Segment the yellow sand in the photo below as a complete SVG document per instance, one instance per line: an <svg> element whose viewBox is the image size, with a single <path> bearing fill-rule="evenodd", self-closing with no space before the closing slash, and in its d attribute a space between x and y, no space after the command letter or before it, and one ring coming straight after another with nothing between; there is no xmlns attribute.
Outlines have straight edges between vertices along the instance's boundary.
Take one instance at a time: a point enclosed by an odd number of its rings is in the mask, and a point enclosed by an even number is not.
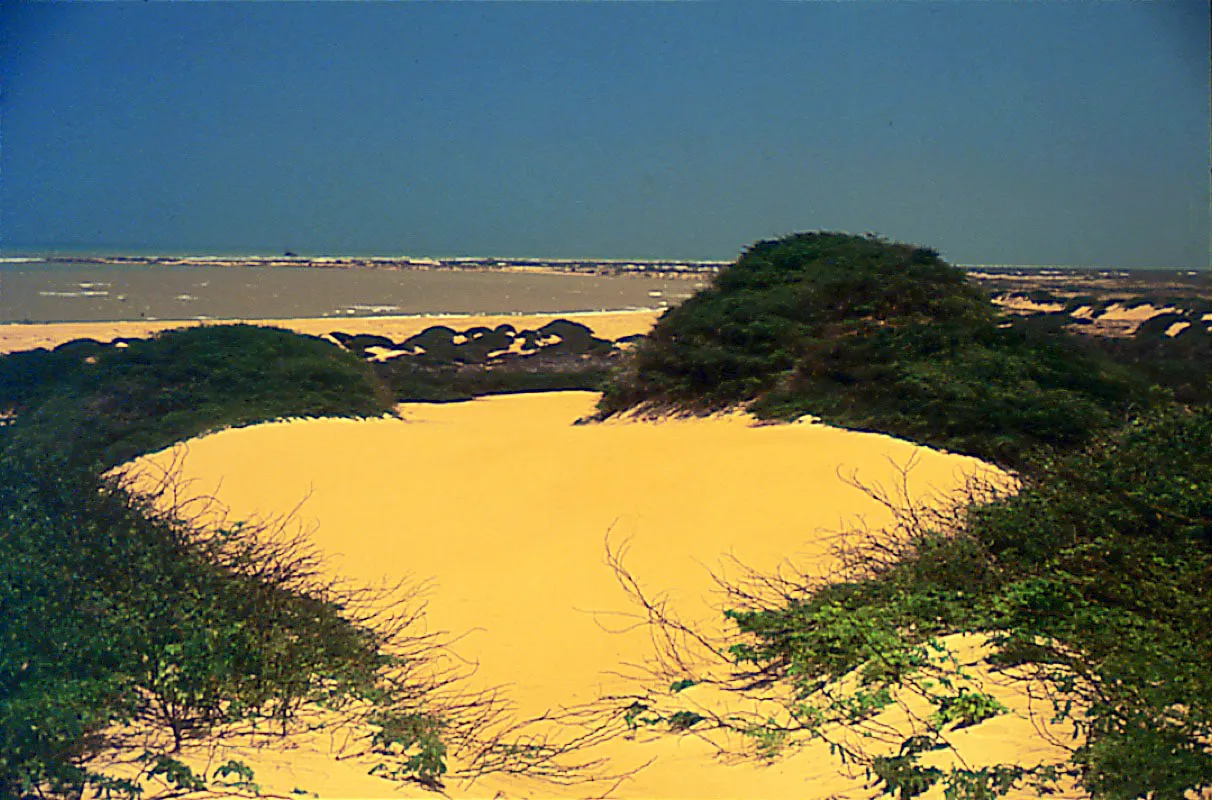
<svg viewBox="0 0 1212 800"><path fill-rule="evenodd" d="M1014 296L1000 296L993 298L993 302L1002 308L1015 313L1023 314L1043 312L1048 313L1055 313L1063 310L1065 305L1058 303L1037 303L1022 297Z"/></svg>
<svg viewBox="0 0 1212 800"><path fill-rule="evenodd" d="M1082 306L1073 310L1070 315L1075 319L1092 321L1094 332L1110 336L1131 336L1141 324L1154 317L1180 310L1173 307L1145 304L1129 308L1119 303L1113 303L1095 317L1092 306ZM1062 311L1065 307L1059 303L1036 303L1022 297L1003 296L994 298L995 304L1014 314L1053 313ZM1175 335L1178 331L1166 334Z"/></svg>
<svg viewBox="0 0 1212 800"><path fill-rule="evenodd" d="M1171 306L1158 307L1148 304L1139 305L1130 308L1117 303L1107 307L1097 319L1101 321L1115 322L1142 323L1156 316L1175 312L1180 309Z"/></svg>
<svg viewBox="0 0 1212 800"><path fill-rule="evenodd" d="M826 534L862 519L875 526L887 521L883 508L838 476L856 471L862 481L894 486L900 467L917 458L908 483L914 496L955 487L981 464L893 439L806 423L758 426L741 416L683 421L571 424L592 410L596 394L571 392L499 397L449 405L404 404L401 419L299 421L227 431L190 442L182 465L192 493L215 493L236 517L287 512L305 499L298 516L338 573L361 582L401 576L434 581L427 616L430 629L466 634L453 648L479 667L471 686L505 685L521 717L638 687L634 679L611 674L650 657L653 648L645 629L620 632L635 609L604 562L607 541L630 544L625 564L651 594L667 593L683 618L720 630L719 606L712 571L737 576L734 559L758 570L827 568L831 562ZM813 745L772 764L727 765L714 758L711 745L694 737L641 738L600 744L589 755L608 758L614 773L653 763L613 788L613 796L628 798L812 798L868 796L860 780L846 776L824 746ZM401 792L348 761L336 763L318 746L287 752L254 756L259 782L284 792L301 785L326 797L399 797ZM1029 763L1057 756L1023 717L1011 715L957 735L972 763L1013 760ZM453 795L471 797L581 797L602 795L611 785L550 786L506 776L449 787ZM161 453L151 460L165 466L172 456ZM690 701L712 701L691 688ZM1006 701L1023 710L1021 698Z"/></svg>
<svg viewBox="0 0 1212 800"><path fill-rule="evenodd" d="M310 335L321 335L337 331L382 335L399 341L434 325L446 325L459 330L481 325L489 327L512 323L516 329L537 328L555 319L569 319L588 325L599 337L612 339L647 332L662 311L619 311L577 314L449 316L328 318L257 320L243 321L251 324L275 326ZM142 338L163 330L239 321L208 320L204 321L108 322L0 324L0 353L39 348L50 348L74 339L89 338L108 343L116 338Z"/></svg>
<svg viewBox="0 0 1212 800"><path fill-rule="evenodd" d="M1095 329L1104 335L1119 336L1131 336L1145 322L1159 315L1173 313L1179 309L1167 306L1161 307L1145 304L1129 308L1118 303L1108 306L1098 317L1092 317Z"/></svg>

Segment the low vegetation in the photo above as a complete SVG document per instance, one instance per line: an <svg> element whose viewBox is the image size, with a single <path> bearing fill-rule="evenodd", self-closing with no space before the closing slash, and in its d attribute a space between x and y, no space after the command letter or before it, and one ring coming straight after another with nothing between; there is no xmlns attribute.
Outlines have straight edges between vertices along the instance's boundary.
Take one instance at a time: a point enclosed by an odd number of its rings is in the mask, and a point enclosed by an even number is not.
<svg viewBox="0 0 1212 800"><path fill-rule="evenodd" d="M214 429L288 417L345 416L379 416L392 410L392 396L362 361L322 340L277 329L243 325L224 325L173 330L145 340L132 340L117 348L81 339L50 351L38 350L14 353L0 359L0 406L17 414L9 435L29 451L59 452L106 468Z"/></svg>
<svg viewBox="0 0 1212 800"><path fill-rule="evenodd" d="M990 797L1022 785L1049 791L1075 782L1098 799L1181 798L1189 791L1212 785L1212 568L1212 408L1194 410L1168 409L1136 420L1077 453L1034 465L1015 495L979 499L950 521L906 509L897 528L866 535L848 546L846 574L793 589L787 601L730 612L741 638L729 651L748 682L760 677L789 683L795 696L786 725L772 726L786 735L828 736L838 725L875 731L877 715L893 705L898 691L912 691L928 702L922 729L889 747L837 745L844 756L865 766L885 791L906 798L942 783L949 797ZM963 670L942 658L944 636L981 633L992 646L988 661L1005 680L1046 697L1040 721L1064 722L1065 759L1049 763L941 767L922 762L931 751L949 748L949 731L1006 711L994 698L960 686Z"/></svg>
<svg viewBox="0 0 1212 800"><path fill-rule="evenodd" d="M842 573L782 583L773 600L738 590L733 640L710 652L730 664L729 686L745 693L781 684L791 697L780 719L713 718L652 697L638 699L621 715L628 726L663 725L677 735L714 725L740 731L769 759L802 737L823 737L885 791L908 798L940 785L950 798L989 798L1023 786L1046 791L1075 782L1098 799L1177 798L1212 781L1212 413L1208 403L1208 331L1192 310L1175 336L1173 318L1145 326L1132 338L1108 343L1070 335L1067 313L1011 318L930 249L841 233L807 233L755 244L703 292L668 313L606 382L599 413L698 414L742 406L770 420L810 415L983 457L1016 470L1018 493L976 492L949 516L901 507L898 525L847 540ZM361 746L387 776L439 788L451 757L493 713L483 699L452 696L431 640L413 633L407 595L357 592L323 578L314 552L273 526L197 524L103 473L133 457L213 429L287 417L380 416L399 400L450 400L499 391L596 387L623 355L570 323L545 331L431 329L404 343L348 335L340 344L252 326L196 327L114 347L86 341L0 360L0 797L77 797L84 789L131 798L151 784L170 797L203 788L254 793L254 777L238 760L196 773L182 755L194 743L289 735L335 718L368 733ZM1003 678L1045 691L1052 719L1072 726L1066 757L1049 763L939 766L951 732L1007 712L999 700L967 685L945 642L956 634L983 637ZM491 768L559 776L552 747L497 738L477 751ZM917 731L889 742L878 716L909 691L927 704ZM696 638L648 605L668 647ZM668 682L674 696L710 679L680 671ZM376 347L405 349L405 355L367 363Z"/></svg>
<svg viewBox="0 0 1212 800"><path fill-rule="evenodd" d="M1000 314L986 295L930 249L835 233L808 233L754 244L708 288L666 313L639 348L631 365L608 385L598 410L604 416L635 409L650 413L706 413L741 405L762 417L786 419L809 414L846 427L879 431L1012 465L1035 446L1073 447L1086 441L1091 433L1122 421L1134 404L1146 400L1146 383L1105 356L1085 349L1066 335L1038 331Z"/></svg>
<svg viewBox="0 0 1212 800"><path fill-rule="evenodd" d="M595 337L589 327L561 318L535 329L518 331L511 325L501 325L494 329L476 326L460 333L446 326L433 326L399 343L380 336L353 336L339 332L332 334L349 351L364 358L373 357L372 346L391 355L370 363L375 372L399 402L448 402L495 394L569 390L599 390L622 355L619 344Z"/></svg>
<svg viewBox="0 0 1212 800"><path fill-rule="evenodd" d="M498 368L476 365L423 365L401 359L376 365L374 369L399 402L457 402L490 395L556 391L599 391L609 376L609 367L599 362L523 363Z"/></svg>
<svg viewBox="0 0 1212 800"><path fill-rule="evenodd" d="M246 325L178 330L119 349L79 343L57 350L9 355L0 362L2 405L15 413L0 430L0 797L78 796L82 790L131 798L150 788L171 796L203 788L255 791L252 774L238 761L197 773L181 758L189 744L262 740L339 720L369 734L360 745L398 779L437 785L443 776L447 748L484 709L476 698L450 701L442 670L435 668L436 644L414 631L406 594L361 591L324 579L314 552L276 527L237 524L206 528L129 491L118 477L101 477L102 469L206 431L281 417L382 415L391 399L366 365L324 341Z"/></svg>
<svg viewBox="0 0 1212 800"><path fill-rule="evenodd" d="M601 400L600 413L704 413L739 405L768 418L811 414L844 426L881 431L993 460L1016 470L1018 492L976 486L959 510L940 515L878 496L897 512L898 523L888 530L854 532L838 550L845 568L838 574L789 580L757 576L759 591L733 586L735 638L722 644L706 641L644 595L618 559L614 566L655 624L672 693L634 700L633 719L678 733L715 726L745 734L758 755L772 759L801 737L827 739L844 764L858 765L884 791L907 799L940 785L948 798L990 798L1020 787L1048 793L1075 783L1097 799L1180 798L1212 784L1212 408L1207 405L1208 377L1207 342L1203 324L1170 337L1172 319L1145 326L1133 339L1115 344L1076 338L1049 316L1014 318L1001 315L983 293L929 249L833 233L810 233L757 243L704 292L666 314ZM988 664L1004 678L1049 699L1039 722L1066 725L1065 757L1048 763L972 765L938 759L935 751L952 750L950 732L1008 712L1002 702L974 687L946 644L956 635L976 636L990 648ZM759 697L774 683L790 690L782 718L715 717L686 711L673 696L713 677L689 671L699 646L730 663L727 688ZM913 731L896 734L880 718L911 695L920 706Z"/></svg>
<svg viewBox="0 0 1212 800"><path fill-rule="evenodd" d="M1189 404L1204 404L1212 402L1212 319L1204 320L1205 315L1212 315L1212 302L1206 302L1183 314L1163 314L1142 323L1130 337L1088 337L1087 346L1100 350L1115 361L1131 368L1149 382L1171 393L1177 402Z"/></svg>
<svg viewBox="0 0 1212 800"><path fill-rule="evenodd" d="M376 724L386 741L364 743L363 749L408 755L394 759L408 778L430 784L441 780L447 726L437 692L443 681L419 674L435 650L412 630L402 594L393 610L379 594L347 589L322 577L315 557L302 543L271 527L236 525L210 530L162 513L118 484L57 456L7 446L0 456L0 713L0 797L76 797L85 789L115 797L169 795L206 788L255 790L255 776L239 761L222 762L209 771L189 767L185 752L190 745L265 742L301 732L316 723Z"/></svg>

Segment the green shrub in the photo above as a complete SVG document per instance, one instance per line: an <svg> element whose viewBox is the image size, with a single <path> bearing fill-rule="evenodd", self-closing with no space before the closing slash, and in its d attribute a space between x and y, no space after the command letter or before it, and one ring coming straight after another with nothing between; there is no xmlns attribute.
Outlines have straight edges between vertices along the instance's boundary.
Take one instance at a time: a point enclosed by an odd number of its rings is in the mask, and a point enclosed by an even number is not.
<svg viewBox="0 0 1212 800"><path fill-rule="evenodd" d="M766 418L791 418L810 413L838 425L884 432L1017 466L1027 451L1038 446L1071 447L1085 442L1090 432L1118 422L1133 402L1144 402L1146 385L1102 355L1084 349L1063 332L1042 330L1002 315L980 290L930 249L837 233L805 233L753 245L708 288L664 314L625 368L607 386L598 409L601 417L635 408L652 413L704 413L741 405Z"/></svg>
<svg viewBox="0 0 1212 800"><path fill-rule="evenodd" d="M241 525L207 531L164 513L56 453L28 453L7 440L0 454L0 727L0 796L76 796L84 788L135 797L136 785L117 780L109 769L113 760L140 759L146 778L158 773L182 786L218 785L223 774L196 773L177 758L182 745L214 742L255 727L268 736L301 730L303 709L328 709L355 720L359 704L371 704L380 719L424 715L425 683L391 659L397 647L408 647L403 632L374 627L366 603L372 597L321 578L308 548L272 529ZM429 762L408 777L429 782L441 776ZM430 752L441 743L428 736L404 744ZM126 737L121 726L153 734L150 738Z"/></svg>
<svg viewBox="0 0 1212 800"><path fill-rule="evenodd" d="M933 655L939 637L957 633L985 633L995 649L991 661L1006 669L1005 679L1043 682L1054 706L1040 714L1070 723L1078 735L1068 760L1039 766L1000 765L1001 791L1036 780L1049 786L1068 774L1096 798L1183 797L1184 793L1212 785L1212 508L1212 408L1159 410L1099 439L1082 452L1033 464L1018 494L976 503L963 512L958 530L934 526L927 515L907 514L897 533L879 532L851 553L847 573L781 604L729 613L744 637L731 651L745 671L788 682L795 688L799 731L819 734L827 721L860 727L872 721L893 687L917 686L934 706L936 727L975 723L999 712L995 701L946 685L960 670ZM916 764L919 753L947 745L933 733L926 741L906 740L898 758L853 750L845 755L870 764L886 791L910 796L941 781L957 796L986 770L928 771ZM827 704L812 706L816 693L857 668L861 675L854 688L829 695Z"/></svg>
<svg viewBox="0 0 1212 800"><path fill-rule="evenodd" d="M381 729L401 732L390 747L423 759L394 768L396 777L435 785L442 775L441 713L428 706L427 690L444 682L438 671L418 680L415 670L427 660L426 638L411 641L404 627L384 627L368 612L371 595L322 579L307 547L271 529L240 525L217 530L194 527L98 475L102 469L209 430L282 417L381 414L391 408L391 399L364 363L324 341L264 327L218 326L175 331L119 349L84 344L0 358L4 402L17 418L0 429L0 796L77 796L84 790L134 798L139 787L106 772L107 758L139 759L143 778L157 777L179 790L246 783L249 771L240 764L225 764L212 774L197 774L178 759L178 748L191 742L214 742L238 730L296 731L301 709L329 708L352 720L370 708ZM160 738L129 742L121 732L124 725L136 725ZM402 721L424 719L426 726L402 726Z"/></svg>
<svg viewBox="0 0 1212 800"><path fill-rule="evenodd" d="M79 356L70 351L19 353L0 358L0 374L21 376L6 400L19 411L12 432L25 446L53 451L69 450L74 459L90 459L109 467L139 455L220 427L245 425L285 417L332 416L378 416L391 410L393 400L368 366L350 354L318 338L298 335L285 330L244 325L191 327L162 333L148 340L131 341L126 348L109 348Z"/></svg>

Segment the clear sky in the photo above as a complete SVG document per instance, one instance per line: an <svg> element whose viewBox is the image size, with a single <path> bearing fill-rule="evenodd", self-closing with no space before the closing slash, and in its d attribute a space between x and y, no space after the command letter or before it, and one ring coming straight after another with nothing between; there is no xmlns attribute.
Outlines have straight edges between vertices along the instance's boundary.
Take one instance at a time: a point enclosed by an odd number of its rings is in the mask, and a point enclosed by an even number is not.
<svg viewBox="0 0 1212 800"><path fill-rule="evenodd" d="M0 234L4 250L51 247L205 253L264 252L730 259L754 240L813 228L869 232L937 247L952 262L1207 268L1209 256L1209 6L1202 0L1170 2L469 3L4 3L0 10Z"/></svg>

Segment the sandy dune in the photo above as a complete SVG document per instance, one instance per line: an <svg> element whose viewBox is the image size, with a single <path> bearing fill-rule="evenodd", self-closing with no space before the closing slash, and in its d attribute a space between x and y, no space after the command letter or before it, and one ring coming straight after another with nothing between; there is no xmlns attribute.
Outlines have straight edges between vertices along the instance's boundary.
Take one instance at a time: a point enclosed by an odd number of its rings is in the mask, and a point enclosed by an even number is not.
<svg viewBox="0 0 1212 800"><path fill-rule="evenodd" d="M1062 311L1065 306L1061 303L1037 303L1023 297L1015 296L997 296L992 300L996 305L1008 311L1018 314L1047 313L1056 313Z"/></svg>
<svg viewBox="0 0 1212 800"><path fill-rule="evenodd" d="M662 311L619 311L594 313L531 315L372 317L254 320L250 324L279 327L310 335L322 335L336 330L354 334L376 334L399 340L405 339L433 325L447 325L459 330L480 325L492 327L508 323L519 329L536 328L556 319L569 319L588 325L599 337L611 339L647 332ZM77 338L90 338L109 343L116 338L141 338L163 330L209 324L225 324L241 320L213 320L205 321L42 323L0 325L0 353L54 346Z"/></svg>
<svg viewBox="0 0 1212 800"><path fill-rule="evenodd" d="M1121 303L1112 303L1095 315L1093 307L1088 305L1073 309L1070 315L1074 320L1082 320L1092 324L1084 333L1118 337L1132 336L1143 323L1159 315L1183 312L1180 308L1169 306L1154 306L1147 303L1129 307ZM1055 314L1064 310L1065 305L1061 303L1037 303L1019 295L1002 295L993 297L993 302L1004 310L1013 314L1024 315L1039 313ZM1177 334L1178 330L1166 334L1172 336Z"/></svg>
<svg viewBox="0 0 1212 800"><path fill-rule="evenodd" d="M800 569L825 569L832 563L826 534L862 519L875 526L887 519L882 508L839 476L856 472L865 483L895 484L899 467L916 458L908 483L914 496L953 489L981 464L878 435L854 433L808 423L756 426L746 417L572 425L595 404L594 394L574 392L498 397L457 404L400 406L402 419L362 421L323 420L270 424L219 433L189 443L182 467L191 493L216 495L237 518L286 512L304 501L297 516L338 573L363 582L404 575L433 584L427 612L429 628L465 635L452 646L461 657L480 665L469 686L504 686L521 717L638 688L629 665L644 662L653 652L645 629L627 627L636 611L605 562L607 541L629 544L626 565L651 593L666 593L684 618L718 631L722 601L711 573L738 574L734 560L766 572L788 563ZM844 775L823 746L811 746L766 766L752 761L730 766L714 758L712 743L693 737L639 737L600 744L588 755L608 758L612 773L648 766L623 782L557 787L499 775L449 787L452 795L471 797L590 797L607 792L622 798L810 798L869 796L861 781ZM395 786L365 775L365 765L333 761L322 745L253 756L260 783L287 792L299 785L330 798L401 797ZM970 729L958 737L970 761L1017 759L1029 764L1055 754L1022 716L1009 716ZM692 688L688 702L715 702ZM167 465L174 456L161 452L149 461Z"/></svg>

